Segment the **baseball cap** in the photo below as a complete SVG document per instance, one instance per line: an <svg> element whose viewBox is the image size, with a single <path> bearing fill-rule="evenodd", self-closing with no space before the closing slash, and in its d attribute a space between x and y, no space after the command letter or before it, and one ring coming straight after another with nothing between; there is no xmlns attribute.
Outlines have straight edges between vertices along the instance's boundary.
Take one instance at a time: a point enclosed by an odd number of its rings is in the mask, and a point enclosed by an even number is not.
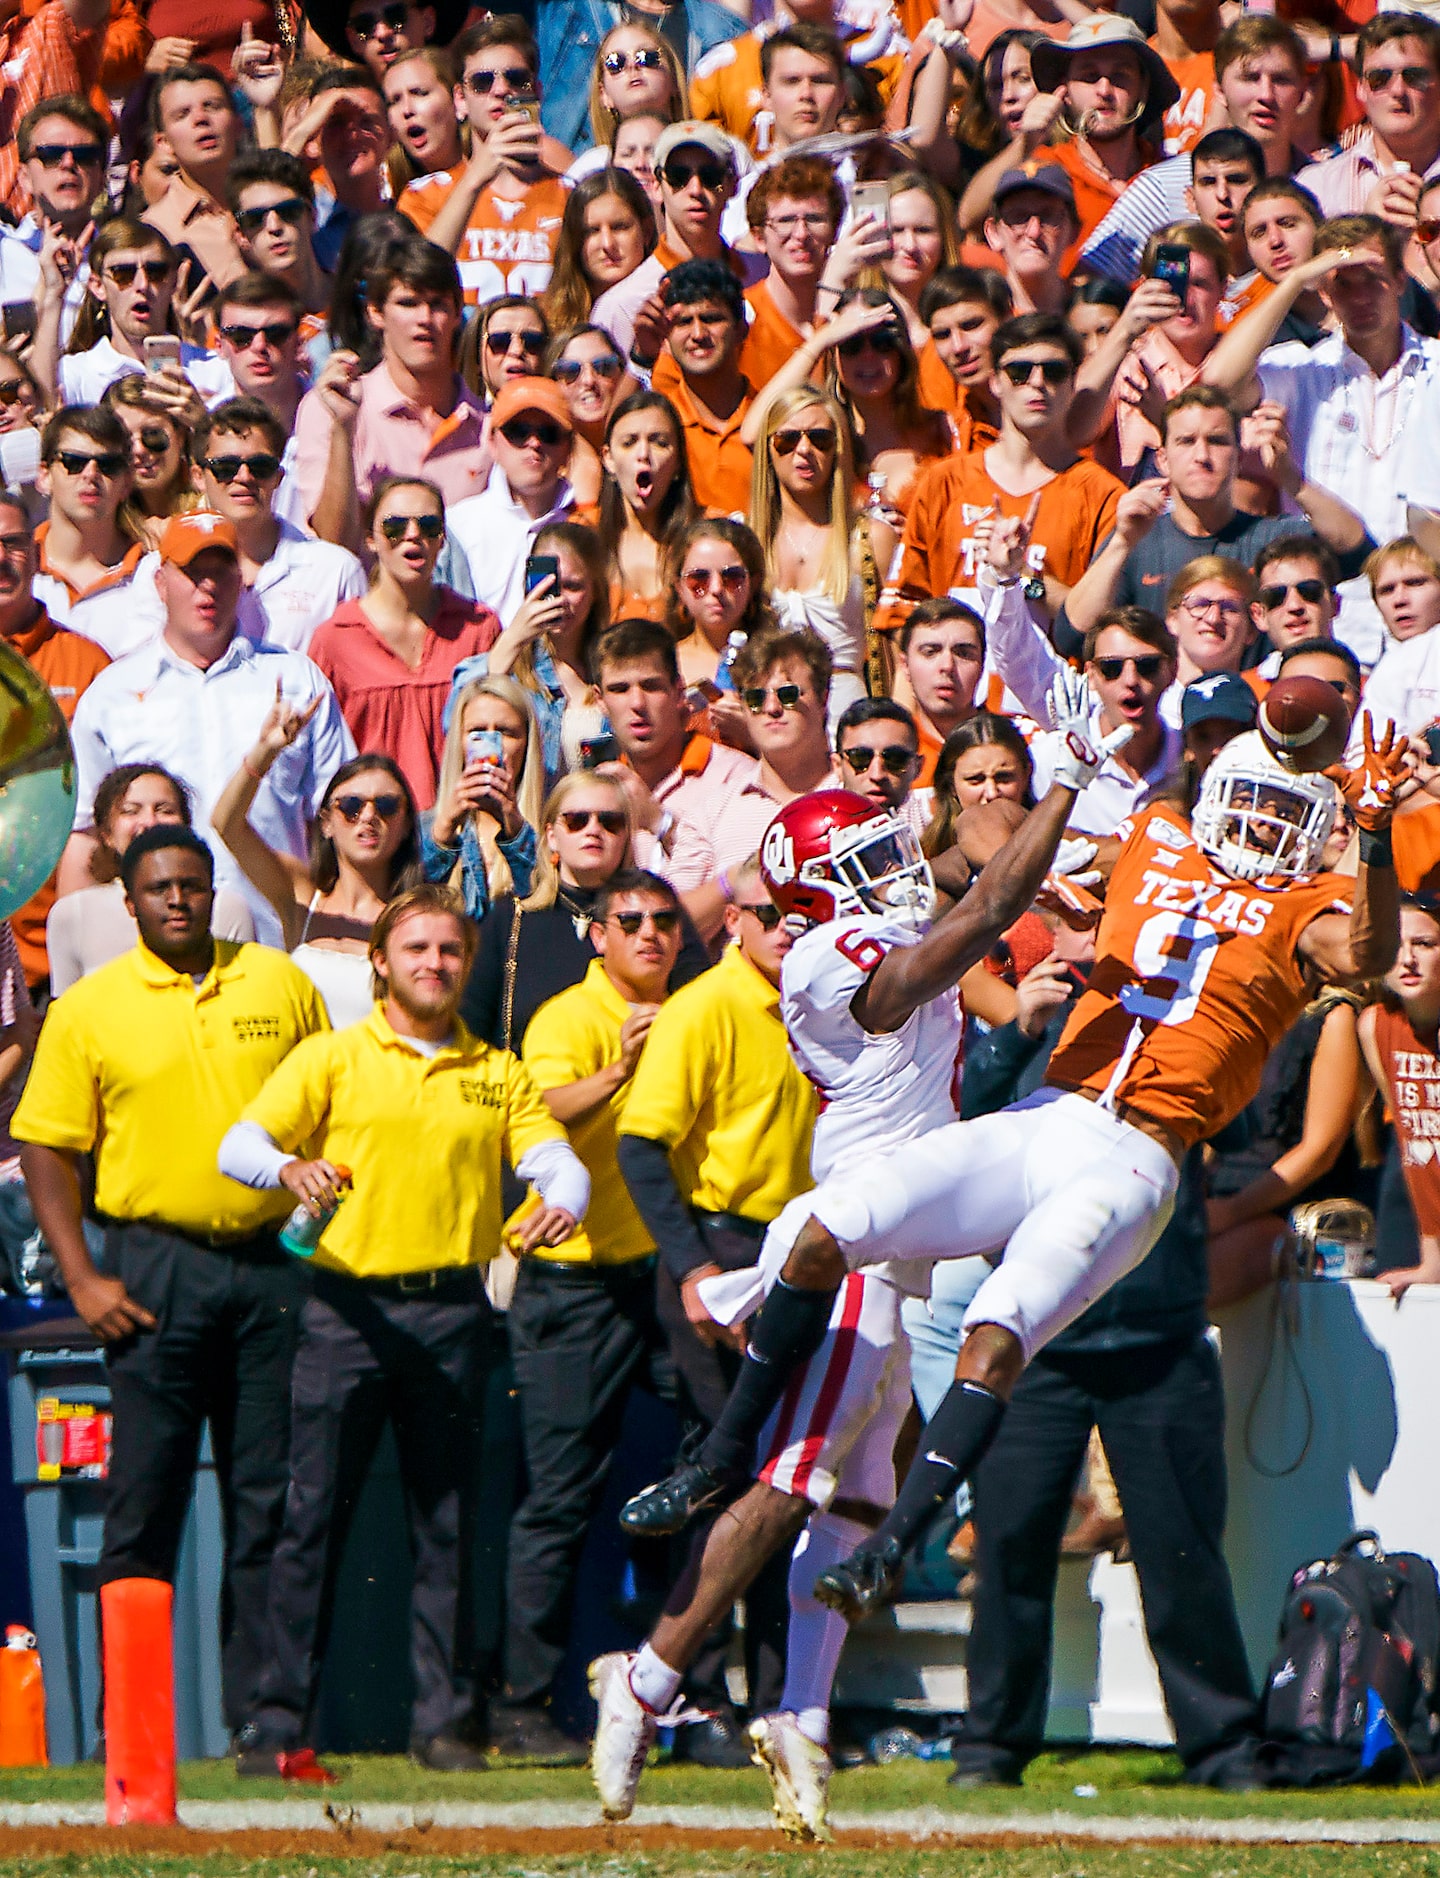
<svg viewBox="0 0 1440 1878"><path fill-rule="evenodd" d="M726 133L713 124L694 120L686 120L666 126L657 139L653 157L653 168L659 175L669 156L679 148L691 145L702 148L722 162L738 175L741 167L737 155L735 143Z"/></svg>
<svg viewBox="0 0 1440 1878"><path fill-rule="evenodd" d="M1038 191L1059 200L1079 221L1072 181L1067 172L1057 164L1028 164L1003 172L993 192L993 201L997 207L1009 196L1026 189Z"/></svg>
<svg viewBox="0 0 1440 1878"><path fill-rule="evenodd" d="M205 510L196 510L175 515L168 522L157 545L160 558L185 567L200 553L209 549L220 548L238 559L238 539L232 525L217 513Z"/></svg>
<svg viewBox="0 0 1440 1878"><path fill-rule="evenodd" d="M1259 703L1256 694L1245 680L1232 672L1220 672L1208 675L1188 685L1181 696L1181 726L1187 729L1206 721L1221 720L1233 722L1250 729L1256 725Z"/></svg>
<svg viewBox="0 0 1440 1878"><path fill-rule="evenodd" d="M518 414L527 411L537 411L553 418L567 432L573 432L573 419L563 392L555 381L535 376L528 376L508 380L497 395L491 411L491 429L497 429Z"/></svg>

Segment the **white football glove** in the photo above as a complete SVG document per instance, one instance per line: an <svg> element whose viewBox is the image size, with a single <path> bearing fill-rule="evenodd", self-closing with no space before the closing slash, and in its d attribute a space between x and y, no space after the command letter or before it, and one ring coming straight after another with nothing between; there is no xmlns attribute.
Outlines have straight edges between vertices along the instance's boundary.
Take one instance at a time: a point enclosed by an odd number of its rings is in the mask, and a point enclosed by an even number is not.
<svg viewBox="0 0 1440 1878"><path fill-rule="evenodd" d="M1086 678L1066 665L1056 671L1050 692L1052 721L1057 735L1057 754L1052 781L1080 792L1095 779L1106 757L1113 754L1133 737L1133 726L1123 726L1097 740L1091 732L1090 723L1093 701Z"/></svg>
<svg viewBox="0 0 1440 1878"><path fill-rule="evenodd" d="M1066 837L1061 839L1050 870L1052 874L1065 877L1077 885L1093 888L1102 878L1100 870L1091 868L1090 864L1098 855L1098 844L1081 837Z"/></svg>

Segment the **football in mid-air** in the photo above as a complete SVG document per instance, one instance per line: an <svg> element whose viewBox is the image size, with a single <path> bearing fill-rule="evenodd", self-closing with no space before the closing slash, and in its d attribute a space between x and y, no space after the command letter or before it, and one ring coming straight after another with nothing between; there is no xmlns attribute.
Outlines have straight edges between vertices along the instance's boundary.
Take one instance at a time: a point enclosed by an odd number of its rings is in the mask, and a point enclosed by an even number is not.
<svg viewBox="0 0 1440 1878"><path fill-rule="evenodd" d="M1281 675L1269 689L1259 708L1258 726L1263 742L1282 767L1295 774L1318 772L1342 760L1350 732L1350 712L1343 698L1330 682L1313 676Z"/></svg>

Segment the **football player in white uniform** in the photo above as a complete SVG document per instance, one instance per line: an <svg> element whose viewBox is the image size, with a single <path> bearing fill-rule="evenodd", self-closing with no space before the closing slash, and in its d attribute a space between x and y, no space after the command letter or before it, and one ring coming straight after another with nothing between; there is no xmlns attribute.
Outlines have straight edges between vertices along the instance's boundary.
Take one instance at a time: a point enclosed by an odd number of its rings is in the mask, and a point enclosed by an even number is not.
<svg viewBox="0 0 1440 1878"><path fill-rule="evenodd" d="M742 1413L765 1422L759 1442L716 1425L696 1460L628 1503L621 1521L633 1534L671 1533L747 1479L755 1483L715 1521L699 1559L677 1587L650 1640L636 1656L616 1652L591 1665L591 1685L600 1709L591 1764L607 1818L627 1818L656 1724L672 1710L685 1669L708 1634L767 1559L809 1522L791 1565L791 1642L782 1711L750 1724L755 1757L770 1773L778 1818L792 1837L824 1837L829 1692L846 1628L811 1595L816 1577L862 1539L894 1497L893 1447L911 1395L895 1275L881 1265L851 1272L835 1295L791 1288L778 1274L811 1214L812 1192L791 1203L769 1228L758 1267L705 1280L701 1296L719 1322L738 1323L764 1302L751 1327L741 1382ZM775 905L806 929L784 960L781 1008L796 1058L826 1097L811 1150L813 1172L827 1188L864 1180L871 1157L953 1120L962 1017L955 985L1034 899L1051 864L1077 792L1095 772L1104 754L1084 732L1084 683L1067 676L1059 684L1058 713L1075 732L1064 774L958 905L937 920L935 882L908 825L844 791L823 791L788 804L773 821L762 845L762 870ZM789 1383L768 1355L766 1328L778 1318L785 1339L800 1325L806 1361ZM924 1289L927 1273L910 1264L905 1280Z"/></svg>

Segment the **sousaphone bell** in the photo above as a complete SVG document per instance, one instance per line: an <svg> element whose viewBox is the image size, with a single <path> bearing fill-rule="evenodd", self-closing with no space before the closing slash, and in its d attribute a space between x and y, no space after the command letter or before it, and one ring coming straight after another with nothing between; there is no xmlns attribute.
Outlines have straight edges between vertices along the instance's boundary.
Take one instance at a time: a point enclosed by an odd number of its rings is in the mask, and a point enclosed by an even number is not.
<svg viewBox="0 0 1440 1878"><path fill-rule="evenodd" d="M24 905L47 880L57 864L73 825L76 790L74 755L66 723L44 680L20 654L0 639L0 917L7 917Z"/></svg>

